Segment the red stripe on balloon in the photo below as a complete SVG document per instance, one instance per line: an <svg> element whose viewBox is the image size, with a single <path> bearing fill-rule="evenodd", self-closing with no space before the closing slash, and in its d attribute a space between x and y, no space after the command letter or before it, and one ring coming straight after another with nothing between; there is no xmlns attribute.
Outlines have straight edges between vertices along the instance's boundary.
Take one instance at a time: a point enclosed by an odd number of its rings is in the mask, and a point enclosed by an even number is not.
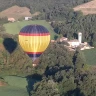
<svg viewBox="0 0 96 96"><path fill-rule="evenodd" d="M28 54L42 54L44 52L25 52Z"/></svg>
<svg viewBox="0 0 96 96"><path fill-rule="evenodd" d="M24 33L20 32L19 35L28 36L47 36L51 34L48 33L31 33L27 34L29 33Z"/></svg>

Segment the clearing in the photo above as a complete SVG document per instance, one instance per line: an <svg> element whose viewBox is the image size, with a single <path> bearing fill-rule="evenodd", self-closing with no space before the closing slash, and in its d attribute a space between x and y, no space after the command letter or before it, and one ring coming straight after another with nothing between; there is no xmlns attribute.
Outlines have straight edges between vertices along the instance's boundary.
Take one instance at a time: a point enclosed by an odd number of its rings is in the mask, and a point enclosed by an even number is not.
<svg viewBox="0 0 96 96"><path fill-rule="evenodd" d="M26 7L13 6L1 12L0 13L0 17L14 18L17 20L17 19L28 16L32 16L30 12L30 9Z"/></svg>
<svg viewBox="0 0 96 96"><path fill-rule="evenodd" d="M3 25L4 26L7 33L12 34L19 34L20 31L24 26L32 24L37 24L42 25L47 28L51 35L51 39L54 39L55 35L56 37L57 35L52 28L49 23L44 20L35 20L31 21L21 21L12 23L8 23Z"/></svg>
<svg viewBox="0 0 96 96"><path fill-rule="evenodd" d="M83 12L83 15L94 14L96 14L96 0L95 0L88 2L80 5L73 8L75 12L76 11L80 11Z"/></svg>
<svg viewBox="0 0 96 96"><path fill-rule="evenodd" d="M25 77L11 76L5 76L1 78L5 79L3 80L9 84L6 86L4 86L0 87L0 96L29 96L28 92L30 89L32 85L33 87L33 85L36 81L37 80L30 78L32 79L25 78Z"/></svg>
<svg viewBox="0 0 96 96"><path fill-rule="evenodd" d="M26 89L24 89L12 86L3 86L5 87L0 87L0 95L3 96L29 96Z"/></svg>

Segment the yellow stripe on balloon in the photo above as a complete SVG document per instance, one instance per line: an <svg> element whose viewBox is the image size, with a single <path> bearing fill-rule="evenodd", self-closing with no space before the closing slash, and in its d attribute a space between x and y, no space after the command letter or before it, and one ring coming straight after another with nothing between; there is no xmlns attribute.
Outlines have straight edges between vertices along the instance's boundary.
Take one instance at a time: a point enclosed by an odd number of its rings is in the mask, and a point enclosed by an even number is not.
<svg viewBox="0 0 96 96"><path fill-rule="evenodd" d="M48 47L50 40L50 35L44 36L29 36L19 35L19 40L20 44L25 52L41 52L46 51L44 50Z"/></svg>

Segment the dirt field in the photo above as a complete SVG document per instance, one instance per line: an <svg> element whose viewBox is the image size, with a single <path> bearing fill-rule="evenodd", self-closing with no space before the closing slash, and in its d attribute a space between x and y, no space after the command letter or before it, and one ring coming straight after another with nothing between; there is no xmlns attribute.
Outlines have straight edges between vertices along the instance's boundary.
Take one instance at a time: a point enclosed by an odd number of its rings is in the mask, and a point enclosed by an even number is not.
<svg viewBox="0 0 96 96"><path fill-rule="evenodd" d="M94 0L87 3L83 4L82 4L73 8L75 12L76 11L80 11L83 12L84 15L92 14L96 14L96 0Z"/></svg>
<svg viewBox="0 0 96 96"><path fill-rule="evenodd" d="M0 44L0 51L3 51L4 49L4 48L3 44Z"/></svg>
<svg viewBox="0 0 96 96"><path fill-rule="evenodd" d="M0 81L0 88L2 86L6 86L7 84L7 83Z"/></svg>
<svg viewBox="0 0 96 96"><path fill-rule="evenodd" d="M30 11L31 10L26 7L12 6L14 7L11 7L1 12L0 13L0 17L6 17L6 16L10 18L15 18L16 19L21 18L27 16L32 16L30 12Z"/></svg>

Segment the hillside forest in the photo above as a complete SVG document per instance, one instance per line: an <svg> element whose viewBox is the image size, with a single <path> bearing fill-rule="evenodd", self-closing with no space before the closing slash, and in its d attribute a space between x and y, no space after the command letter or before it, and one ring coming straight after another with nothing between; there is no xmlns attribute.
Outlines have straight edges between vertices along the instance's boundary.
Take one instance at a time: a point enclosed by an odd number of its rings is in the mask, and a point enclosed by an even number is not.
<svg viewBox="0 0 96 96"><path fill-rule="evenodd" d="M4 79L1 77L8 75L28 77L33 77L37 79L39 78L41 80L38 82L34 83L34 86L31 85L27 87L28 93L29 91L29 96L81 96L96 96L96 66L90 66L86 64L86 60L81 52L78 47L75 52L71 52L65 47L64 46L65 43L59 43L61 42L54 43L50 43L48 48L47 49L40 57L38 66L34 67L32 65L32 60L24 53L19 44L18 39L18 35L7 34L4 29L3 24L7 23L8 22L6 17L2 18L0 18L0 36L3 40L1 45L0 46L0 79ZM0 11L1 11L14 5L23 6L30 8L30 12L32 13L38 11L42 13L34 18L34 20L41 20L52 21L51 25L54 30L57 34L62 35L69 38L69 39L76 38L77 38L78 31L83 33L83 42L87 41L92 46L96 47L96 27L95 29L96 23L96 15L89 15L83 16L82 12L75 12L73 11L73 7L91 1L89 0L6 0L0 0Z"/></svg>

